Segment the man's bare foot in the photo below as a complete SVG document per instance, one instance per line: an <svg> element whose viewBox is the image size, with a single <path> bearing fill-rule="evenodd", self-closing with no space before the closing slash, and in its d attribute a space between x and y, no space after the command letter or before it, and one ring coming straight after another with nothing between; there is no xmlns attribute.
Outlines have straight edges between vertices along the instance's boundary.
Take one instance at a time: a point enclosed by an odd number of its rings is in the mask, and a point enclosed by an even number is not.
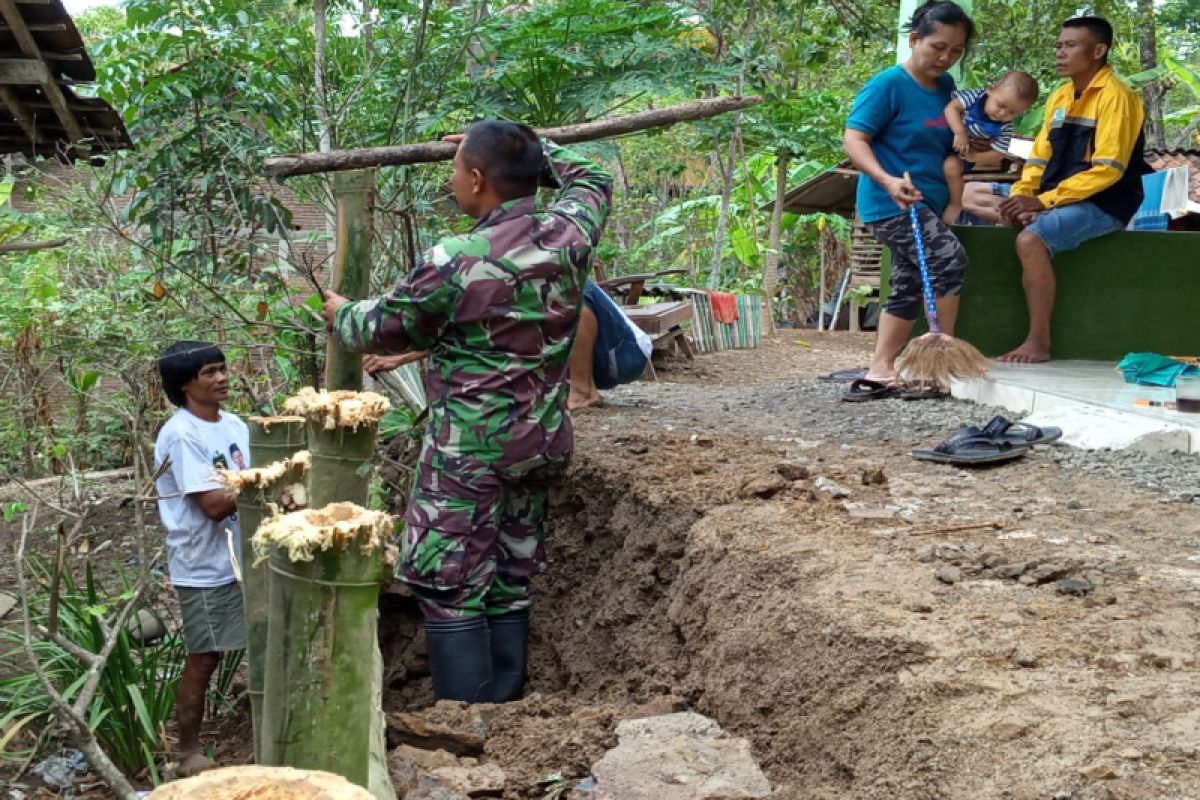
<svg viewBox="0 0 1200 800"><path fill-rule="evenodd" d="M568 411L576 411L591 407L599 407L603 405L603 401L602 397L597 391L589 395L578 395L571 393L568 398Z"/></svg>
<svg viewBox="0 0 1200 800"><path fill-rule="evenodd" d="M952 204L947 206L941 218L946 225L954 225L963 210L963 205L954 205Z"/></svg>
<svg viewBox="0 0 1200 800"><path fill-rule="evenodd" d="M1017 348L998 358L1001 363L1039 363L1048 362L1050 358L1050 345L1030 340L1026 340Z"/></svg>
<svg viewBox="0 0 1200 800"><path fill-rule="evenodd" d="M887 385L893 385L899 382L898 376L894 370L890 371L879 371L869 370L864 376L864 379Z"/></svg>
<svg viewBox="0 0 1200 800"><path fill-rule="evenodd" d="M217 762L207 757L202 750L196 750L182 756L179 765L175 771L178 778L185 778L194 776L218 766Z"/></svg>

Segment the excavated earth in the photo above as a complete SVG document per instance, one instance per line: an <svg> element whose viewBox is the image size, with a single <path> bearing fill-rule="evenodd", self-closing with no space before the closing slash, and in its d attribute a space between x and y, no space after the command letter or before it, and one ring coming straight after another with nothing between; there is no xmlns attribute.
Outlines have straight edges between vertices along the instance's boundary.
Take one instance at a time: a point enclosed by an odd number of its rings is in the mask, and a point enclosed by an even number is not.
<svg viewBox="0 0 1200 800"><path fill-rule="evenodd" d="M1003 468L971 471L914 461L910 449L934 444L960 424L985 422L995 410L956 401L838 403L839 386L813 380L821 372L864 363L869 337L790 335L766 342L761 350L710 355L607 395L607 406L577 415L578 452L566 485L555 494L548 534L553 563L537 585L529 698L479 712L444 703L432 708L415 617L405 598L385 600L384 641L390 672L387 709L486 730L485 756L506 771L505 797L542 798L554 782L579 780L615 741L615 724L626 717L694 709L750 743L778 798L1200 798L1200 513L1176 487L1198 484L1195 458L1169 455L1138 469L1161 480L1129 481L1127 456L1047 447Z"/></svg>
<svg viewBox="0 0 1200 800"><path fill-rule="evenodd" d="M657 382L639 382L606 394L606 406L576 415L577 453L566 484L554 493L548 536L552 565L537 583L528 696L504 707L432 703L419 620L412 600L393 585L382 599L381 637L391 744L457 748L503 770L503 786L487 796L544 800L591 795L571 790L617 742L616 725L623 719L686 710L709 716L732 735L746 738L778 798L858 800L869 798L1054 798L1068 800L1200 798L1200 506L1195 457L1087 453L1053 445L1000 468L970 471L914 461L911 448L932 445L962 424L985 422L996 410L955 401L839 403L840 386L814 380L822 372L864 364L871 337L787 332L754 351L726 352L660 368ZM244 708L213 723L218 754L227 764L248 760L248 716ZM385 463L385 476L403 484L402 470ZM394 441L387 460L407 461Z"/></svg>

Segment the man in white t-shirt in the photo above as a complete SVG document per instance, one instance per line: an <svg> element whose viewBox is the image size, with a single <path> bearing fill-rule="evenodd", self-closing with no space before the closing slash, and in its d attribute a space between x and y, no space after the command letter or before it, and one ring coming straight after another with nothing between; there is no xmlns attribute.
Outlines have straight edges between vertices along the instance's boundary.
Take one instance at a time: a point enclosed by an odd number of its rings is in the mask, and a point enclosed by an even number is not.
<svg viewBox="0 0 1200 800"><path fill-rule="evenodd" d="M248 428L237 416L221 410L221 403L228 398L228 373L224 354L215 344L182 340L165 349L157 361L164 391L178 410L162 427L155 444L155 466L170 462L156 483L160 520L167 533L168 572L180 604L187 655L176 690L175 707L178 729L179 777L186 777L217 765L202 752L199 736L208 684L224 652L245 648L243 597L233 569L232 554L240 551L240 533L235 498L216 480L216 468L238 469L249 466Z"/></svg>
<svg viewBox="0 0 1200 800"><path fill-rule="evenodd" d="M626 316L615 302L597 285L590 280L585 284L584 302L570 359L570 389L567 406L572 411L603 404L599 391L636 380L642 375L650 358L652 340Z"/></svg>

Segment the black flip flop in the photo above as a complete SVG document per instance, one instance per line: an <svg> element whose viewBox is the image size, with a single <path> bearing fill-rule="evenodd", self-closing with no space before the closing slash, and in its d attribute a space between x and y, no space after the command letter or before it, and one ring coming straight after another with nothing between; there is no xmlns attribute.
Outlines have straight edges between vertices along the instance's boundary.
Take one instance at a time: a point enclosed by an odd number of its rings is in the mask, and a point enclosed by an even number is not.
<svg viewBox="0 0 1200 800"><path fill-rule="evenodd" d="M860 402L898 397L900 393L899 387L868 379L860 378L852 382L847 392L841 395L841 400L847 402Z"/></svg>
<svg viewBox="0 0 1200 800"><path fill-rule="evenodd" d="M974 427L968 427L957 432L931 450L919 449L912 451L912 456L918 460L962 466L978 466L1002 463L1020 458L1027 454L1030 448L1026 446L1012 444L1006 441L998 441L984 434Z"/></svg>
<svg viewBox="0 0 1200 800"><path fill-rule="evenodd" d="M824 382L851 382L865 377L868 371L868 367L862 367L838 370L818 377L818 380Z"/></svg>
<svg viewBox="0 0 1200 800"><path fill-rule="evenodd" d="M1049 426L1044 428L1020 422L1013 422L1002 416L996 416L982 428L981 433L986 436L996 441L1006 442L1015 445L1027 446L1053 443L1062 438L1063 432L1061 428Z"/></svg>

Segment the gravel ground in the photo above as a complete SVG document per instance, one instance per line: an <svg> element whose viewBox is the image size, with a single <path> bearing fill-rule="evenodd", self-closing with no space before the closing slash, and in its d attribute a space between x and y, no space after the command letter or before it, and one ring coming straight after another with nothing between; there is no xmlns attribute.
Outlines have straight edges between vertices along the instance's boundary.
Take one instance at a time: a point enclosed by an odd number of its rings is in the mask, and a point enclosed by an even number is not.
<svg viewBox="0 0 1200 800"><path fill-rule="evenodd" d="M605 393L605 402L611 406L644 407L658 412L647 419L669 431L705 431L743 429L747 433L806 441L821 440L850 444L871 442L909 447L929 447L966 424L983 425L996 414L1011 415L1006 409L953 399L927 401L881 400L853 404L838 401L846 385L803 378L747 387L706 385L694 383L638 382ZM1200 503L1200 465L1195 455L1085 450L1063 445L1041 448L1068 472L1115 480L1166 502Z"/></svg>

